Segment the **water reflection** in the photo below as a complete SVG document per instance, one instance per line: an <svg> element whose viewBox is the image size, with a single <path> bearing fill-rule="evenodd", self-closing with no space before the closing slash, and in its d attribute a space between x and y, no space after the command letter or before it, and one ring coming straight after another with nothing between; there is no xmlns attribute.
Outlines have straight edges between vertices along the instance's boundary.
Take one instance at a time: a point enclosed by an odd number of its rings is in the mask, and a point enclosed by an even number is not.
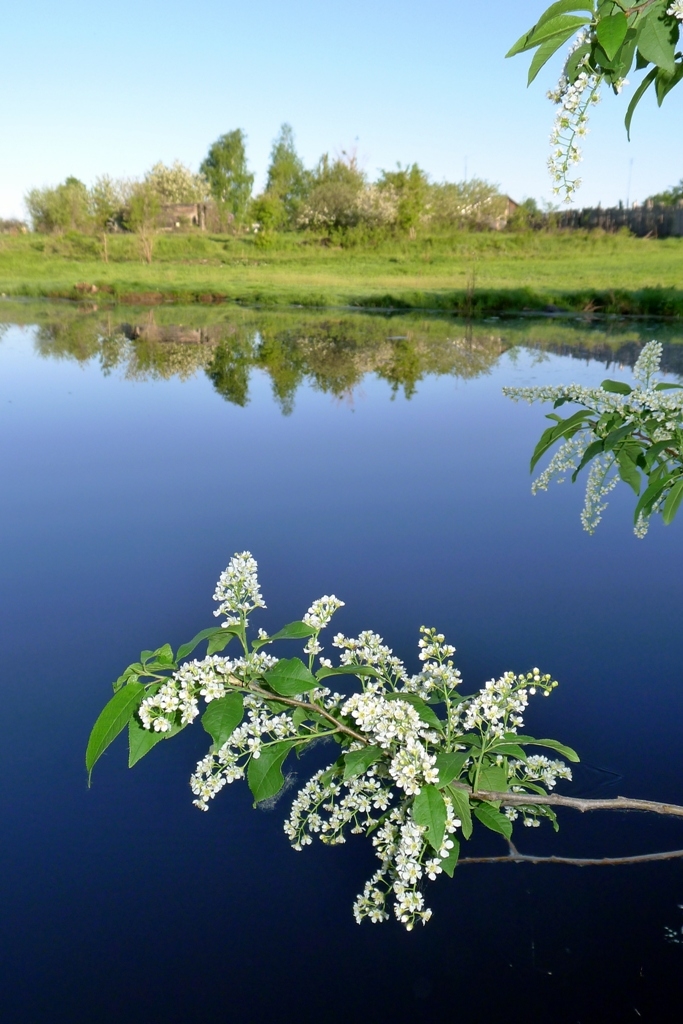
<svg viewBox="0 0 683 1024"><path fill-rule="evenodd" d="M503 354L521 347L536 349L540 360L546 352L605 363L606 368L633 365L643 345L655 335L664 343L663 370L683 373L683 328L667 325L592 323L582 318L571 320L492 320L472 324L454 318L297 311L275 312L237 309L222 311L175 307L148 309L118 307L109 311L66 305L5 303L0 309L0 318L13 322L38 324L34 339L37 353L45 358L69 358L82 363L98 361L104 375L115 371L132 380L185 379L204 372L220 395L237 406L248 405L251 374L258 369L269 376L274 397L284 415L292 413L297 390L305 383L338 399L349 398L368 373L389 384L393 395L402 392L409 400L426 375L471 379L490 372Z"/></svg>

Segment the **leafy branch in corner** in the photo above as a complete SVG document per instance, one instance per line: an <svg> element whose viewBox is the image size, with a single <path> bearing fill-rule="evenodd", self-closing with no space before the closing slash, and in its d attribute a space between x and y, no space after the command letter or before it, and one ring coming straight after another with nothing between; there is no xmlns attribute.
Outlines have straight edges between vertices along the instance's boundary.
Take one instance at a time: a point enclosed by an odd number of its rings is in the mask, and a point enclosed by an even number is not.
<svg viewBox="0 0 683 1024"><path fill-rule="evenodd" d="M598 101L601 86L606 83L616 95L628 84L626 76L633 70L645 72L633 95L625 116L625 122L629 138L633 113L646 92L653 86L660 106L667 94L683 80L683 54L678 48L681 21L683 17L683 0L648 0L635 4L617 0L559 0L547 8L534 26L515 43L506 56L510 57L525 52L534 51L528 77L529 85L553 55L568 41L572 41L557 88L548 94L559 109L551 137L552 152L549 163L557 194L563 193L568 202L580 184L580 179L570 179L571 168L581 159L578 140L587 133L588 112L591 105Z"/></svg>

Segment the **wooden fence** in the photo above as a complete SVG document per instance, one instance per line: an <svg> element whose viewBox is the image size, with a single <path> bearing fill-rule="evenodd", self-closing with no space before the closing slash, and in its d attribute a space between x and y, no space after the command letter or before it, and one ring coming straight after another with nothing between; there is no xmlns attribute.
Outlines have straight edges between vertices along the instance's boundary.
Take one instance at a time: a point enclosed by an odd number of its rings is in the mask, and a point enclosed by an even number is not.
<svg viewBox="0 0 683 1024"><path fill-rule="evenodd" d="M628 208L594 208L564 211L558 215L558 226L566 228L601 228L612 233L624 227L640 238L648 236L662 238L683 236L683 203L676 206L659 206L652 204Z"/></svg>

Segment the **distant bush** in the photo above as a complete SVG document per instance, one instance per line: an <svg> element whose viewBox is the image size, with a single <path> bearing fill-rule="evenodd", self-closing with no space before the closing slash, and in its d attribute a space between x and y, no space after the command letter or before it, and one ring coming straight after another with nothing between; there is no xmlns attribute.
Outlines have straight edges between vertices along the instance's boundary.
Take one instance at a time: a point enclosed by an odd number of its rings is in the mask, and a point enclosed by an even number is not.
<svg viewBox="0 0 683 1024"><path fill-rule="evenodd" d="M498 187L481 179L474 178L467 181L456 183L447 182L430 185L428 201L424 217L432 226L454 228L488 228L501 226L507 214L508 200L500 191Z"/></svg>
<svg viewBox="0 0 683 1024"><path fill-rule="evenodd" d="M91 229L90 197L86 186L74 177L68 177L64 183L54 188L33 189L26 195L25 202L35 231L46 233L62 233L69 230L87 232Z"/></svg>

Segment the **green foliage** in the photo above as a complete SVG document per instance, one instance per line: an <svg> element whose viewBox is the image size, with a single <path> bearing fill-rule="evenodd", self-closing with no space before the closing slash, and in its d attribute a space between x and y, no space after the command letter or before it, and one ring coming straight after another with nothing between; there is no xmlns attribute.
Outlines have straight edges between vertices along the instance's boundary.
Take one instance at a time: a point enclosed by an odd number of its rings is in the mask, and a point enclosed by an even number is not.
<svg viewBox="0 0 683 1024"><path fill-rule="evenodd" d="M254 559L247 551L235 556L218 581L215 595L225 625L204 630L174 653L169 644L143 653L114 683L115 693L95 722L86 753L87 772L127 725L131 767L163 740L172 737L199 717L212 742L190 780L196 806L203 810L225 785L246 777L255 804L271 804L284 789L287 757L325 739L338 747L328 768L314 773L296 796L284 828L295 850L309 844L315 836L330 844L345 842L345 831L370 835L381 865L353 906L356 919L385 920L387 901L393 901L396 916L409 929L432 916L424 904L420 880L454 873L460 852L459 829L464 841L472 836L473 820L509 840L516 819L532 825L545 816L556 826L555 815L543 799L558 779L572 777L564 762L528 753L525 747L539 744L577 761L574 751L552 740L537 740L519 733L530 696L538 692L550 694L557 684L536 669L524 675L505 674L469 697L459 694L460 674L451 661L454 650L435 629L421 628L419 673L411 677L378 636L366 630L356 640L337 633L333 644L342 651L338 667L322 657L316 672L315 660L322 650L320 635L342 603L332 595L314 602L303 617L269 636L261 630L250 640L249 614L263 606ZM309 660L278 658L264 651L270 644L287 640L305 640L304 653ZM353 679L355 689L350 695L329 690L322 682L332 676ZM210 653L236 637L242 646L242 657L230 660ZM201 643L207 643L207 657L183 662Z"/></svg>
<svg viewBox="0 0 683 1024"><path fill-rule="evenodd" d="M548 7L536 24L515 43L506 56L511 56L532 50L536 51L530 74L530 82L546 61L569 39L577 36L579 49L571 53L565 65L564 73L570 85L575 84L582 73L587 72L606 82L615 92L619 91L623 80L634 70L647 72L635 92L626 116L626 122L629 129L634 110L647 89L654 84L659 106L665 97L683 78L683 55L677 50L683 7L668 0L651 0L630 4L623 0L606 0L577 2L561 0Z"/></svg>
<svg viewBox="0 0 683 1024"><path fill-rule="evenodd" d="M280 131L273 144L267 176L267 181L265 193L255 201L254 215L256 220L262 223L265 229L295 226L303 202L311 187L312 176L305 168L303 162L296 152L293 129L286 123L281 126Z"/></svg>
<svg viewBox="0 0 683 1024"><path fill-rule="evenodd" d="M228 210L238 223L243 220L249 205L255 175L248 170L245 145L246 139L244 132L240 129L236 129L219 137L210 147L206 157L200 166L200 174L206 178L212 196L218 205Z"/></svg>
<svg viewBox="0 0 683 1024"><path fill-rule="evenodd" d="M663 192L654 194L648 198L648 201L656 205L673 206L683 203L683 178L678 184Z"/></svg>
<svg viewBox="0 0 683 1024"><path fill-rule="evenodd" d="M90 202L87 187L75 177L68 177L64 183L54 188L33 189L25 196L25 202L34 230L46 233L60 233L68 231L79 231L86 232L90 229L91 221Z"/></svg>
<svg viewBox="0 0 683 1024"><path fill-rule="evenodd" d="M426 211L429 199L429 182L427 174L415 163L404 168L398 163L396 171L382 171L378 184L380 190L387 190L395 195L397 200L396 224L400 231L414 232L419 226Z"/></svg>

